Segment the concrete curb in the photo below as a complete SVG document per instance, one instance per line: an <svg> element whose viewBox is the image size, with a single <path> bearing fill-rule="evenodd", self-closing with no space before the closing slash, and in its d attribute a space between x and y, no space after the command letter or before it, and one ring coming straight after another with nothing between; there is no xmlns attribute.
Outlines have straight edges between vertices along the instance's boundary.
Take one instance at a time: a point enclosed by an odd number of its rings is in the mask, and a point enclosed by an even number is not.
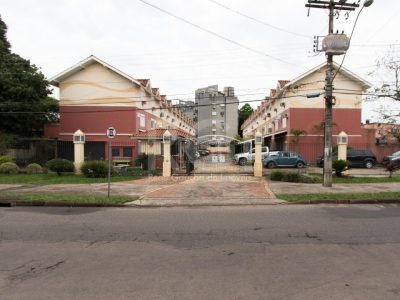
<svg viewBox="0 0 400 300"><path fill-rule="evenodd" d="M61 202L57 202L35 201L28 201L6 200L1 200L0 203L0 207L45 207L99 207L126 207L126 205L124 204L118 204L98 203L81 203Z"/></svg>
<svg viewBox="0 0 400 300"><path fill-rule="evenodd" d="M223 207L230 206L234 207L251 206L263 206L296 205L322 205L327 204L336 205L340 205L344 204L348 205L369 204L400 204L400 199L370 200L353 200L349 199L331 200L300 201L296 202L288 202L277 198L278 202L254 203L245 202L241 203L219 203L217 202L213 203L209 202L189 203L154 203L144 204L132 202L121 204L95 203L81 203L59 202L33 201L3 200L0 201L0 207L75 207L113 207L126 208L130 207L135 208L158 208L165 207L169 208L176 207Z"/></svg>

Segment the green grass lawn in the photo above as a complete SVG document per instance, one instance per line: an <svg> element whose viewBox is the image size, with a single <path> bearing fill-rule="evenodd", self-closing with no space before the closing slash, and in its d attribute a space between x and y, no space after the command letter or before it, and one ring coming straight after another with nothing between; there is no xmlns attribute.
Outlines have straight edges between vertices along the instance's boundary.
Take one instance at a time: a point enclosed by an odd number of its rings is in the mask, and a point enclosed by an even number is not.
<svg viewBox="0 0 400 300"><path fill-rule="evenodd" d="M400 175L393 175L391 179L387 176L383 177L338 177L334 176L333 179L333 183L353 183L357 184L362 183L385 183L396 182L400 182Z"/></svg>
<svg viewBox="0 0 400 300"><path fill-rule="evenodd" d="M0 174L0 184L33 184L37 185L60 184L76 184L99 183L104 183L108 182L108 178L89 178L82 175L66 174L59 176L53 172L48 174L24 174L8 175ZM110 178L112 182L127 181L142 178L141 176L115 176Z"/></svg>
<svg viewBox="0 0 400 300"><path fill-rule="evenodd" d="M324 200L349 200L358 201L356 200L362 201L369 200L373 201L388 200L400 200L400 192L378 192L376 193L325 193L303 194L276 194L277 198L290 202L304 202L311 201L309 202Z"/></svg>
<svg viewBox="0 0 400 300"><path fill-rule="evenodd" d="M10 193L1 194L0 197L1 200L10 200L30 202L57 202L68 203L75 204L73 203L96 204L102 205L111 204L121 204L139 199L137 196L133 196L111 195L109 199L106 195L97 195L91 194L87 195L83 194L73 194L33 193L14 193L10 192Z"/></svg>

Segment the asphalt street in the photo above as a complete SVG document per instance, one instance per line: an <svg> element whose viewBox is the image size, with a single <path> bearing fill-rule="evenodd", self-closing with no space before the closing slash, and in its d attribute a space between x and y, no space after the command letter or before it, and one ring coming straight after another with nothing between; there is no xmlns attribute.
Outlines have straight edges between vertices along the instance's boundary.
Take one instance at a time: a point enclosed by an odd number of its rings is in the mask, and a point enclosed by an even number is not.
<svg viewBox="0 0 400 300"><path fill-rule="evenodd" d="M334 206L323 205L317 206L218 207L200 208L34 208L0 208L0 299L6 299L341 299L400 299L400 293L400 233L400 207L393 205L374 205Z"/></svg>

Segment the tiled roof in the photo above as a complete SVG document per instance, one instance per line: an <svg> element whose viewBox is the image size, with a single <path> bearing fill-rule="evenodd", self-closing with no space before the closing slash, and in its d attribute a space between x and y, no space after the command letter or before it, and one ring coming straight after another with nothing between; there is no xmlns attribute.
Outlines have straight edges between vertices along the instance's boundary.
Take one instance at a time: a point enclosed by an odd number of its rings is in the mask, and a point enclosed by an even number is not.
<svg viewBox="0 0 400 300"><path fill-rule="evenodd" d="M149 81L149 79L138 79L138 80L142 86L147 87L147 85Z"/></svg>
<svg viewBox="0 0 400 300"><path fill-rule="evenodd" d="M162 139L165 132L167 130L170 132L173 137L186 137L184 138L194 137L194 136L186 132L181 129L164 129L160 128L158 129L154 129L143 132L136 133L131 136L131 138L138 139L142 138L146 139L147 138Z"/></svg>
<svg viewBox="0 0 400 300"><path fill-rule="evenodd" d="M289 80L278 80L278 85L281 90L286 84L290 82Z"/></svg>
<svg viewBox="0 0 400 300"><path fill-rule="evenodd" d="M274 97L276 94L276 89L271 89L270 92L270 97Z"/></svg>

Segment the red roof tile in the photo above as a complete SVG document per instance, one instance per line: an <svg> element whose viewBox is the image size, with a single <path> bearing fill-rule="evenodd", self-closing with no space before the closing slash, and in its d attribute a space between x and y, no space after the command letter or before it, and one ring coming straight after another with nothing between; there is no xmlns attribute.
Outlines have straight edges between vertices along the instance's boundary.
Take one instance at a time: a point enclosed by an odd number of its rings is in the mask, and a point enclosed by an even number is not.
<svg viewBox="0 0 400 300"><path fill-rule="evenodd" d="M149 80L150 79L138 79L138 80L142 86L147 87Z"/></svg>
<svg viewBox="0 0 400 300"><path fill-rule="evenodd" d="M281 90L286 84L290 82L289 80L278 80L278 85Z"/></svg>

